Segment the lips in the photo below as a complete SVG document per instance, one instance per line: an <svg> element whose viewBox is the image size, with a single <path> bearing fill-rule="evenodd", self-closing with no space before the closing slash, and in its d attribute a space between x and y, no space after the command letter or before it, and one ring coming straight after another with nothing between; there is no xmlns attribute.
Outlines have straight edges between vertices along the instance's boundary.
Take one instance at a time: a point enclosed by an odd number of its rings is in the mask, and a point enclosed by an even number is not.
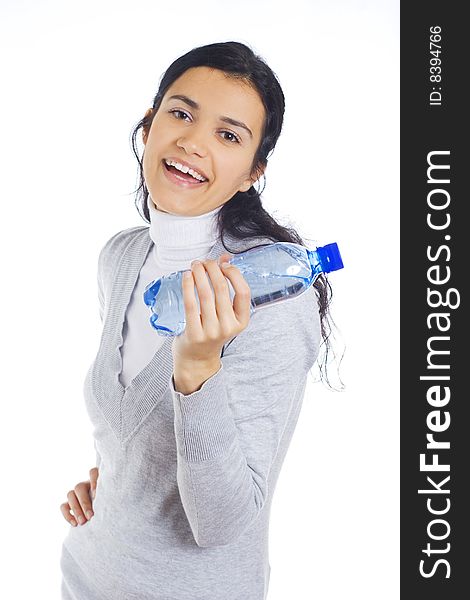
<svg viewBox="0 0 470 600"><path fill-rule="evenodd" d="M166 165L165 159L166 160L168 160L180 163L182 165L186 166L191 169L192 169L204 177L206 181L208 181L208 177L198 166L194 165L191 164L177 157L170 156L163 159L164 164Z"/></svg>
<svg viewBox="0 0 470 600"><path fill-rule="evenodd" d="M185 176L176 169L172 167L170 168L166 165L165 161L162 161L162 167L165 177L173 184L177 186L181 189L194 189L205 185L207 181L202 182L190 176Z"/></svg>

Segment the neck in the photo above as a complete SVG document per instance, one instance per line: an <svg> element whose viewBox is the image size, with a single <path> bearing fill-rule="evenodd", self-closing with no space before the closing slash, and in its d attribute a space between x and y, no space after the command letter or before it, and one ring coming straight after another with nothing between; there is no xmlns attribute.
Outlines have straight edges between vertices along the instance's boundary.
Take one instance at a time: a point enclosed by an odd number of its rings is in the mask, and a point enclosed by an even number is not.
<svg viewBox="0 0 470 600"><path fill-rule="evenodd" d="M173 214L157 209L150 195L147 202L151 219L149 233L154 244L152 251L154 258L162 268L172 271L185 269L189 268L192 260L199 259L203 260L218 239L217 216L221 206L201 215L194 216Z"/></svg>

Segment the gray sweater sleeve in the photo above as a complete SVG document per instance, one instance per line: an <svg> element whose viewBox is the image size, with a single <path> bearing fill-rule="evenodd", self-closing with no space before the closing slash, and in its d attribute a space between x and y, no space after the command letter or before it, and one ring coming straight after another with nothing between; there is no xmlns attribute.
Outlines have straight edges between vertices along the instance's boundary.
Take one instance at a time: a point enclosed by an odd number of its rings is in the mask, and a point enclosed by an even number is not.
<svg viewBox="0 0 470 600"><path fill-rule="evenodd" d="M256 519L264 505L268 494L268 478L272 464L276 457L290 413L296 403L301 402L308 372L317 358L320 341L320 324L316 290L312 286L300 296L259 309L252 315L248 326L225 347L220 369L195 392L185 395L175 390L173 376L170 383L175 415L174 423L177 451L177 479L181 500L196 542L201 547L225 545L234 542Z"/></svg>

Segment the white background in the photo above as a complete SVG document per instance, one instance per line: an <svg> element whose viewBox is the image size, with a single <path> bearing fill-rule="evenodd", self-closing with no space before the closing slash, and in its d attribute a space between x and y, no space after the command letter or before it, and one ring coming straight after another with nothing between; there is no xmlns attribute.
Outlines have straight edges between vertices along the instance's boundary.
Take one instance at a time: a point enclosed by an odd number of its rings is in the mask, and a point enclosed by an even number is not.
<svg viewBox="0 0 470 600"><path fill-rule="evenodd" d="M133 204L138 168L128 140L133 127L151 105L162 73L174 59L196 46L219 41L244 41L266 60L279 78L287 100L283 132L266 171L265 206L281 223L294 225L301 235L320 243L338 242L346 268L329 276L334 291L332 313L347 349L340 371L347 388L343 393L330 392L320 383L309 382L302 412L276 488L271 515L270 548L271 579L268 599L396 600L399 593L399 0L198 2L3 0L0 6L0 49L2 57L1 131L2 315L2 485L1 504L3 561L2 596L11 600L30 598L60 599L60 547L69 527L58 508L74 484L86 479L95 459L91 430L82 395L83 379L97 349L100 332L96 278L97 254L106 240L120 229L145 224Z"/></svg>

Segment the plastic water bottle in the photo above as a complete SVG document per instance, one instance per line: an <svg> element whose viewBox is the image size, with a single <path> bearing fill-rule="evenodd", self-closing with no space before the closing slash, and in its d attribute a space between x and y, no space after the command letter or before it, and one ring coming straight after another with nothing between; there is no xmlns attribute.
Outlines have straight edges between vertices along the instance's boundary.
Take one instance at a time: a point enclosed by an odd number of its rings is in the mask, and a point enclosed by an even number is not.
<svg viewBox="0 0 470 600"><path fill-rule="evenodd" d="M232 257L228 262L238 268L247 282L251 290L250 316L256 310L264 306L298 296L309 288L322 272L326 273L343 268L343 264L337 244L333 243L312 250L299 244L287 242L277 242L247 250ZM150 323L161 336L178 336L184 331L186 323L183 299L182 282L183 271L176 271L155 280L147 285L143 296L145 304L151 309ZM229 288L229 292L232 302L235 292L230 282L226 278ZM195 295L200 311L200 303L195 286Z"/></svg>

